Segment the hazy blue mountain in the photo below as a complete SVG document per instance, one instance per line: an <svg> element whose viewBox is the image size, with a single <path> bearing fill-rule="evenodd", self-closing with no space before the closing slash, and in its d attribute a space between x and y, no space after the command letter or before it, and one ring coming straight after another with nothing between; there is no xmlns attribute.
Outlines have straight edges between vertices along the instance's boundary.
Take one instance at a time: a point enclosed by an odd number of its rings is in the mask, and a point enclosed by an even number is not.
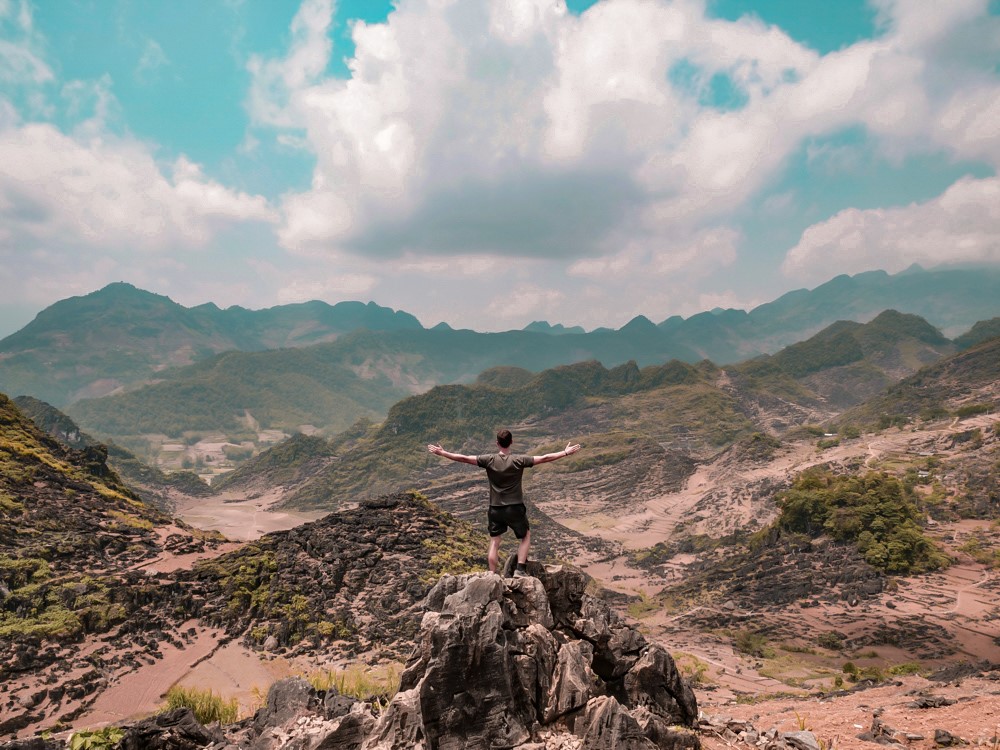
<svg viewBox="0 0 1000 750"><path fill-rule="evenodd" d="M546 333L554 335L561 335L585 333L585 329L580 326L567 327L558 323L553 325L545 321L534 321L523 328L522 330L541 333Z"/></svg>
<svg viewBox="0 0 1000 750"><path fill-rule="evenodd" d="M161 295L154 294L125 283L115 283L88 295L62 300L40 312L29 325L0 341L0 387L8 393L30 395L59 406L87 397L97 397L149 380L165 368L190 364L228 350L260 351L285 347L300 347L334 339L346 332L357 330L421 330L421 324L411 315L369 303L343 302L333 306L317 301L258 310L233 307L223 310L210 303L188 309Z"/></svg>
<svg viewBox="0 0 1000 750"><path fill-rule="evenodd" d="M473 381L481 371L497 366L513 366L535 371L594 358L610 368L634 359L640 367L677 359L690 362L708 359L723 365L770 353L807 338L839 320L867 322L888 308L920 316L949 336L965 331L977 321L1000 316L1000 268L932 270L913 269L894 275L878 272L838 277L812 290L798 290L750 311L717 309L683 319L674 315L655 326L647 316L638 316L618 330L602 328L582 333L540 320L530 330L482 333L440 325L427 331L413 316L368 303L346 302L331 306L319 301L255 311L238 308L222 310L211 304L188 308L126 284L114 284L88 296L64 300L43 311L30 325L0 342L0 388L60 405L130 389L155 380L175 382L200 371L171 372L170 367L204 362L224 351L256 352L315 344L320 350L303 358L279 355L300 365L297 375L314 380L323 377L309 369L313 360L349 370L364 382L385 375L394 387L417 393L440 383ZM343 419L384 409L386 399L400 396L378 387L376 396L358 395L359 406ZM268 370L238 357L250 374ZM341 372L332 382L348 382Z"/></svg>
<svg viewBox="0 0 1000 750"><path fill-rule="evenodd" d="M594 361L556 367L535 374L514 367L497 367L484 372L475 383L443 385L396 403L380 423L360 424L328 441L299 438L267 451L242 467L232 481L249 488L265 483L263 477L286 475L291 504L329 508L353 497L392 491L440 474L437 459L429 459L423 447L430 442L443 442L452 450L474 454L497 426L511 426L525 447L545 446L569 435L585 434L589 452L559 465L562 471L629 461L640 450L665 461L664 445L702 459L756 432L781 432L801 425L807 415L832 415L831 405L840 408L855 405L903 377L955 351L956 346L920 317L888 310L868 323L840 322L776 354L722 369L707 361L693 364L677 361L642 367L632 361L610 369ZM647 332L649 321L638 320L633 327ZM298 468L306 463L316 469L312 477Z"/></svg>
<svg viewBox="0 0 1000 750"><path fill-rule="evenodd" d="M976 322L996 316L1000 298L1000 268L924 270L915 266L893 276L878 270L853 276L841 275L812 290L797 290L756 308L749 313L757 337L764 341L771 336L785 338L790 330L804 331L811 327L815 331L837 320L868 321L887 308L918 315L948 335L954 336L968 329Z"/></svg>

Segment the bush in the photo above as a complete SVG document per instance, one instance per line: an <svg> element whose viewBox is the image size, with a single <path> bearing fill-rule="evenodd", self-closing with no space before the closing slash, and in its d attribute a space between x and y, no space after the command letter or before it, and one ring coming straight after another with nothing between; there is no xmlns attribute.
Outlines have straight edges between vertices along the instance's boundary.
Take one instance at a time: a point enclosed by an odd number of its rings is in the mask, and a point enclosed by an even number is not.
<svg viewBox="0 0 1000 750"><path fill-rule="evenodd" d="M844 645L844 637L840 634L834 631L828 631L820 634L817 638L818 645L824 648L838 651L843 649Z"/></svg>
<svg viewBox="0 0 1000 750"><path fill-rule="evenodd" d="M773 658L775 655L775 650L768 645L767 639L763 634L751 631L737 631L734 635L734 648L740 652L760 659Z"/></svg>
<svg viewBox="0 0 1000 750"><path fill-rule="evenodd" d="M992 403L980 403L976 404L968 404L957 409L955 413L957 417L962 418L989 413L995 409L995 405Z"/></svg>
<svg viewBox="0 0 1000 750"><path fill-rule="evenodd" d="M125 730L120 727L109 726L96 730L86 730L75 732L71 737L69 743L70 750L110 750L119 744L125 734Z"/></svg>
<svg viewBox="0 0 1000 750"><path fill-rule="evenodd" d="M775 525L783 531L815 537L825 534L838 541L854 543L868 564L887 573L910 574L936 570L948 564L949 560L922 531L918 523L921 519L913 489L899 480L884 473L872 472L862 476L837 476L826 470L810 470L800 475L789 489L778 494L781 511Z"/></svg>

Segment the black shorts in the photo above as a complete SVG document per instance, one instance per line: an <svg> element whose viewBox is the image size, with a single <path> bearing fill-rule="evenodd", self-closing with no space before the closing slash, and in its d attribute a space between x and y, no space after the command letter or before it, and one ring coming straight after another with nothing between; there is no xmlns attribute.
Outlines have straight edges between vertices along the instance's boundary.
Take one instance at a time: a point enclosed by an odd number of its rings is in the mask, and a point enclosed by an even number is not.
<svg viewBox="0 0 1000 750"><path fill-rule="evenodd" d="M525 504L515 504L500 506L489 506L488 513L488 532L491 537L497 537L506 532L509 527L518 539L523 539L529 530L529 526Z"/></svg>

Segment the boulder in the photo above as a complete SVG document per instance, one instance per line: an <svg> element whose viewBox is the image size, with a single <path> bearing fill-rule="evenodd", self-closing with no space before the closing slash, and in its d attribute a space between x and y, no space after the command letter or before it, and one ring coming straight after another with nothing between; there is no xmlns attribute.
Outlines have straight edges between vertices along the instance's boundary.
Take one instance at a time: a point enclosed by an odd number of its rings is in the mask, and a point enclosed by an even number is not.
<svg viewBox="0 0 1000 750"><path fill-rule="evenodd" d="M691 727L696 724L698 713L696 698L689 684L683 680L671 656L660 645L653 645L648 648L624 677L624 689L630 706L641 706L673 723Z"/></svg>
<svg viewBox="0 0 1000 750"><path fill-rule="evenodd" d="M184 707L171 710L146 719L128 728L125 734L117 746L118 750L194 750L207 747L215 743L225 744L225 738L217 728L207 728L198 722L189 708Z"/></svg>

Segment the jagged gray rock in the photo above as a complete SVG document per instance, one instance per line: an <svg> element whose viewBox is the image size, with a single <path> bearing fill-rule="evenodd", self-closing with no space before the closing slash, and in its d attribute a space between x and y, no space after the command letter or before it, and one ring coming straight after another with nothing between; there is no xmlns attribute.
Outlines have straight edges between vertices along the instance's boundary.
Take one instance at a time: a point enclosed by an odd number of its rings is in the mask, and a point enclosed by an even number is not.
<svg viewBox="0 0 1000 750"><path fill-rule="evenodd" d="M504 579L494 574L445 575L428 594L418 644L401 680L401 689L380 718L364 746L365 750L402 750L408 748L532 747L542 729L566 729L582 740L582 747L615 750L700 747L697 735L674 727L693 727L698 717L694 691L683 681L669 653L660 646L649 645L641 635L621 621L602 601L586 594L587 575L566 566L529 565L529 577Z"/></svg>
<svg viewBox="0 0 1000 750"><path fill-rule="evenodd" d="M177 708L146 719L129 728L117 746L121 750L195 750L217 743L223 744L225 740L220 730L203 727L189 708Z"/></svg>
<svg viewBox="0 0 1000 750"><path fill-rule="evenodd" d="M604 695L588 700L580 725L582 729L580 733L587 750L655 750L657 746L646 736L637 720L613 697Z"/></svg>
<svg viewBox="0 0 1000 750"><path fill-rule="evenodd" d="M252 718L227 727L201 727L188 709L177 709L128 727L121 750L209 748L213 750L460 750L483 748L609 750L697 750L701 744L693 730L698 714L693 692L681 678L670 655L620 620L605 603L586 594L587 575L566 566L533 566L533 576L505 579L493 573L443 577L429 592L418 640L401 680L400 690L377 719L369 704L314 687L300 677L278 681L269 691L266 703Z"/></svg>
<svg viewBox="0 0 1000 750"><path fill-rule="evenodd" d="M697 705L693 690L682 678L671 656L659 644L648 647L624 678L624 686L630 705L644 707L654 714L687 726L694 726L698 715Z"/></svg>

